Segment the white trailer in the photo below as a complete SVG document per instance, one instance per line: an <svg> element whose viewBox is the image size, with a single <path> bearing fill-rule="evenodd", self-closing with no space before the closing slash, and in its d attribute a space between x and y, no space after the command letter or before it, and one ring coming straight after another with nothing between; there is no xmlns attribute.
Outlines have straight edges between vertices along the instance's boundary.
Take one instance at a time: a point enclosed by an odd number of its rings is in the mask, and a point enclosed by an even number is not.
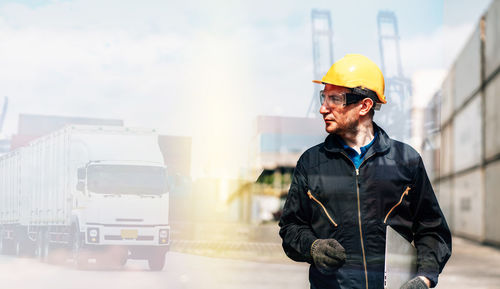
<svg viewBox="0 0 500 289"><path fill-rule="evenodd" d="M168 221L169 196L168 192L166 170L158 143L158 135L152 130L130 128L114 126L93 126L69 125L64 128L37 139L27 145L0 157L0 251L5 254L34 255L44 260L56 251L70 251L75 262L81 266L97 261L112 260L123 265L127 259L147 259L151 270L161 270L164 266L166 253L170 244L170 227ZM106 254L108 248L112 254Z"/></svg>

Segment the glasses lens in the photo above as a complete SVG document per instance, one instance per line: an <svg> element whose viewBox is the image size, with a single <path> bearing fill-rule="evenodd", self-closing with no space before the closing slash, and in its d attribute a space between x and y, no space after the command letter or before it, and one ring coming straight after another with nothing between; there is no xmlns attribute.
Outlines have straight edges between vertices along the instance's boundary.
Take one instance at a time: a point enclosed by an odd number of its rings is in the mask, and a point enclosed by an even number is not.
<svg viewBox="0 0 500 289"><path fill-rule="evenodd" d="M328 106L335 106L344 105L345 103L346 98L345 93L341 93L339 94L322 90L321 92L320 90L320 101L321 105L324 104L325 99Z"/></svg>
<svg viewBox="0 0 500 289"><path fill-rule="evenodd" d="M320 105L323 105L325 98L324 92L322 89L320 92L319 98L320 96Z"/></svg>

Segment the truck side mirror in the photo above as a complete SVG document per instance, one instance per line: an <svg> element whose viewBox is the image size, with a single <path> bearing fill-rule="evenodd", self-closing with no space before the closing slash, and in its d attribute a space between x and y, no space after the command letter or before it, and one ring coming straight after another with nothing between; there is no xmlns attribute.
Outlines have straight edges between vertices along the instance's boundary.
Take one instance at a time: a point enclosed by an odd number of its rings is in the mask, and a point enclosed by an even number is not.
<svg viewBox="0 0 500 289"><path fill-rule="evenodd" d="M83 166L82 168L78 168L77 172L77 176L78 180L84 180L86 177L86 170Z"/></svg>
<svg viewBox="0 0 500 289"><path fill-rule="evenodd" d="M83 181L79 181L76 186L76 189L79 191L84 192L85 184Z"/></svg>

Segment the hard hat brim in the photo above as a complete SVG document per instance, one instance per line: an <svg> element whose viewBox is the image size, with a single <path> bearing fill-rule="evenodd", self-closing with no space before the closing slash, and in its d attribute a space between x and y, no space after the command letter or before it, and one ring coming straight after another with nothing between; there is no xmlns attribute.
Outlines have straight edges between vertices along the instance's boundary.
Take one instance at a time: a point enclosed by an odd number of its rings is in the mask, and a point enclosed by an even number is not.
<svg viewBox="0 0 500 289"><path fill-rule="evenodd" d="M322 84L326 85L327 84L335 85L337 86L341 86L330 82L328 82L317 80L312 80L313 83ZM343 86L346 87L348 86Z"/></svg>

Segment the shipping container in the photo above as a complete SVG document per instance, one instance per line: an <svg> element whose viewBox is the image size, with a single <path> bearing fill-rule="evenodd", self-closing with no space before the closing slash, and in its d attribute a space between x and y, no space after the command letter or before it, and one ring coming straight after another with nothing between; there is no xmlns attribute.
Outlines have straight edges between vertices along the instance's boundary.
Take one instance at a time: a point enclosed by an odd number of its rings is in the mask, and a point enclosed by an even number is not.
<svg viewBox="0 0 500 289"><path fill-rule="evenodd" d="M482 139L481 100L480 94L477 94L471 102L462 110L457 114L453 122L453 166L454 172L459 172L463 170L481 164Z"/></svg>
<svg viewBox="0 0 500 289"><path fill-rule="evenodd" d="M499 154L500 152L500 75L498 75L489 82L486 88L485 93L485 156L487 160Z"/></svg>
<svg viewBox="0 0 500 289"><path fill-rule="evenodd" d="M455 90L455 69L453 65L449 71L443 83L442 88L441 103L440 122L441 126L445 125L450 119L452 115L454 110L453 105Z"/></svg>
<svg viewBox="0 0 500 289"><path fill-rule="evenodd" d="M439 197L444 212L450 199L452 208L450 215L451 220L450 225L454 233L479 241L485 241L500 245L500 228L497 222L500 217L499 211L496 207L500 201L498 192L500 171L499 159L500 151L500 77L498 73L500 65L500 0L495 0L481 18L455 62L442 85L439 161L440 175L433 180L439 184Z"/></svg>
<svg viewBox="0 0 500 289"><path fill-rule="evenodd" d="M486 14L485 41L485 79L489 78L495 71L499 69L500 65L500 1L495 0L490 6Z"/></svg>
<svg viewBox="0 0 500 289"><path fill-rule="evenodd" d="M477 25L472 35L468 40L455 62L454 69L454 74L455 78L454 83L455 88L453 95L453 109L455 111L462 106L467 99L480 87L481 81L481 55L480 51L481 47L480 40L480 32L479 25Z"/></svg>
<svg viewBox="0 0 500 289"><path fill-rule="evenodd" d="M465 174L461 174L454 177L453 186L453 191L454 207L453 211L454 221L454 233L480 241L484 241L484 181L482 169L479 168Z"/></svg>
<svg viewBox="0 0 500 289"><path fill-rule="evenodd" d="M485 174L485 187L486 191L485 202L485 223L486 235L485 237L488 242L500 245L500 226L498 221L500 220L500 211L498 207L500 203L500 195L498 189L500 186L500 160L495 162L491 163L486 167Z"/></svg>
<svg viewBox="0 0 500 289"><path fill-rule="evenodd" d="M453 159L454 154L453 149L454 149L453 142L453 136L452 123L442 128L441 133L440 143L441 145L439 157L440 157L440 171L439 175L442 177L445 177L449 175L453 172L453 165L454 157Z"/></svg>
<svg viewBox="0 0 500 289"><path fill-rule="evenodd" d="M442 211L451 230L455 229L454 228L453 209L453 180L451 179L445 179L438 184L435 188L437 197Z"/></svg>

